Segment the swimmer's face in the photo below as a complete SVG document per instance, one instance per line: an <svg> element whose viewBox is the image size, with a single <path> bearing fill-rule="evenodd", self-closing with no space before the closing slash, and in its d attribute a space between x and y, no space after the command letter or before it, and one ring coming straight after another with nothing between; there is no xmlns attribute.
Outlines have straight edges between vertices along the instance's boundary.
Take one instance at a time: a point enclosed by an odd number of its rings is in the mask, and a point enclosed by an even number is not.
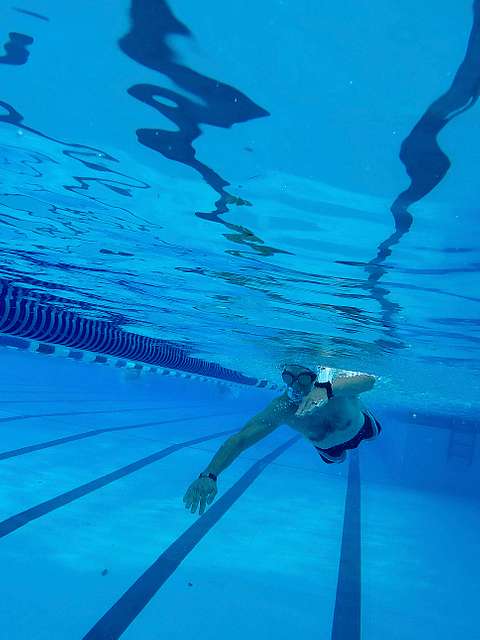
<svg viewBox="0 0 480 640"><path fill-rule="evenodd" d="M285 365L282 374L282 378L289 388L293 390L296 393L300 393L304 395L308 394L312 387L313 383L316 378L316 374L308 368L298 365Z"/></svg>

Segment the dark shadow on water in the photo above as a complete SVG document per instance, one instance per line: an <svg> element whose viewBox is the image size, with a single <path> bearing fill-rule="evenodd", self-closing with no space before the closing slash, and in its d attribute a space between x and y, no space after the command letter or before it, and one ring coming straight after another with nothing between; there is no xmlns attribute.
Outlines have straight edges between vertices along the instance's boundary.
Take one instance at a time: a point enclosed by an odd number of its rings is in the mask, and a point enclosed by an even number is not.
<svg viewBox="0 0 480 640"><path fill-rule="evenodd" d="M197 217L224 225L231 233L224 235L229 240L249 247L259 254L267 256L287 252L268 246L252 232L243 226L226 222L220 216L229 211L229 206L251 206L251 203L228 192L229 182L216 171L197 158L194 142L202 133L201 125L209 125L227 129L236 124L269 115L268 111L254 103L250 98L237 89L221 81L204 75L179 62L168 40L173 35L191 38L192 32L175 17L167 2L160 0L154 3L149 0L132 0L130 13L131 23L130 30L119 42L120 49L129 57L144 66L157 71L170 79L181 89L200 98L198 102L179 92L158 85L146 84L135 84L127 91L131 96L156 110L176 125L177 131L141 128L136 130L138 141L145 146L160 153L166 158L190 167L219 195L211 212L196 212Z"/></svg>
<svg viewBox="0 0 480 640"><path fill-rule="evenodd" d="M364 287L381 306L383 326L387 329L388 342L392 347L401 348L406 345L397 336L396 316L402 307L388 299L390 291L379 284L387 269L383 266L393 249L410 230L414 219L408 208L426 196L443 180L451 165L451 161L438 143L438 136L444 127L453 119L474 106L478 99L480 91L480 0L475 0L473 4L473 21L465 56L459 67L452 83L448 90L430 105L401 145L400 158L405 167L410 180L408 188L399 194L391 208L395 226L394 232L377 246L377 255L361 267L369 274ZM349 261L337 261L342 264L349 264Z"/></svg>

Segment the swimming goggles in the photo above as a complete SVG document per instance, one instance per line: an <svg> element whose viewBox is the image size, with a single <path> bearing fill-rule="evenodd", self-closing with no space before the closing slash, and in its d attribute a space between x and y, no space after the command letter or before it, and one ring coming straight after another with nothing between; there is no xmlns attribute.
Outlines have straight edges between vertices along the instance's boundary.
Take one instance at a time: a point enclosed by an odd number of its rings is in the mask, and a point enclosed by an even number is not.
<svg viewBox="0 0 480 640"><path fill-rule="evenodd" d="M317 377L315 373L311 372L304 371L297 375L295 375L289 371L285 368L282 372L282 380L290 387L297 379L300 385L305 386L312 383Z"/></svg>

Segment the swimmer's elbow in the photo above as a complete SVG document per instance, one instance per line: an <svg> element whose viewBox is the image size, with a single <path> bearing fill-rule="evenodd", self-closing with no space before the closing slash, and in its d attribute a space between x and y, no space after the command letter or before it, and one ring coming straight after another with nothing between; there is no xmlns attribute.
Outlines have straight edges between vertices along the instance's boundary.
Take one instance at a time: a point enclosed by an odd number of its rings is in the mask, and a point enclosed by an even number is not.
<svg viewBox="0 0 480 640"><path fill-rule="evenodd" d="M367 374L360 374L356 382L358 391L358 393L362 393L370 391L374 387L376 380L374 376Z"/></svg>

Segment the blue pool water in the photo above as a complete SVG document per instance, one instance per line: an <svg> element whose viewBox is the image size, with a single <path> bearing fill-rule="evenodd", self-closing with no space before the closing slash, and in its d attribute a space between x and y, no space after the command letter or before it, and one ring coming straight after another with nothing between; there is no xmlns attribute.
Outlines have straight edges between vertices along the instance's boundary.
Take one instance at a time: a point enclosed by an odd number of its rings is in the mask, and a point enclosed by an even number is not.
<svg viewBox="0 0 480 640"><path fill-rule="evenodd" d="M86 0L81 3L24 0L0 8L0 383L0 550L3 572L0 603L1 635L12 640L246 638L362 640L476 637L475 606L480 590L478 545L480 461L478 447L480 394L479 247L477 235L478 98L480 89L480 2L322 2L282 0L201 3L158 0ZM216 499L201 518L184 510L182 495L226 439L284 391L280 370L285 361L375 375L375 388L361 397L384 427L378 440L361 443L342 464L324 464L311 444L285 425L243 452L220 476Z"/></svg>

